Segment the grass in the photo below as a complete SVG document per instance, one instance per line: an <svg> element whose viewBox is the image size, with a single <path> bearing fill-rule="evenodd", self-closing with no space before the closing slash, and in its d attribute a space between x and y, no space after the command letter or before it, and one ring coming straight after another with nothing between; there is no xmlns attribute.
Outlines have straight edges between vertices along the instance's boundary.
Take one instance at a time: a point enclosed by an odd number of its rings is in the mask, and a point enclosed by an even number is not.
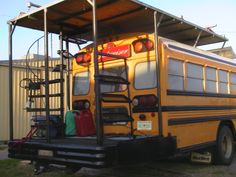
<svg viewBox="0 0 236 177"><path fill-rule="evenodd" d="M0 150L4 150L7 149L7 146L4 146L0 145Z"/></svg>
<svg viewBox="0 0 236 177"><path fill-rule="evenodd" d="M35 177L34 172L33 166L26 163L23 163L18 160L10 159L6 159L8 160L0 160L0 176L15 177ZM79 176L76 174L70 175L65 173L65 171L61 170L53 170L53 169L48 172L45 172L41 174L40 173L40 177L73 177Z"/></svg>

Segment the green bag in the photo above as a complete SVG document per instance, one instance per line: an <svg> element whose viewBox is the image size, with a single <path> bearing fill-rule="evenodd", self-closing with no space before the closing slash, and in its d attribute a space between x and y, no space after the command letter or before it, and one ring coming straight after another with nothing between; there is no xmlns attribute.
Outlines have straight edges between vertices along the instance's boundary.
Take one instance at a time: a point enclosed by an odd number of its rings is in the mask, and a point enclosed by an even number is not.
<svg viewBox="0 0 236 177"><path fill-rule="evenodd" d="M76 135L76 130L74 118L74 113L77 112L79 113L79 111L75 110L71 111L67 111L65 117L65 125L66 123L65 131L65 135L69 136L73 136Z"/></svg>

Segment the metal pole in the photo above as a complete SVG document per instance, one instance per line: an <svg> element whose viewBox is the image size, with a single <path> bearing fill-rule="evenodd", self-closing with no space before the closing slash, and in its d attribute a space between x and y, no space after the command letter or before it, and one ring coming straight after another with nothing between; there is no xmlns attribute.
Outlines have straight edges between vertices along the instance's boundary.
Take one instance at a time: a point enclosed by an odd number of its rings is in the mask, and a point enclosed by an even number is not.
<svg viewBox="0 0 236 177"><path fill-rule="evenodd" d="M198 43L202 33L202 31L200 31L194 44L193 47L196 47Z"/></svg>
<svg viewBox="0 0 236 177"><path fill-rule="evenodd" d="M61 118L63 124L64 122L64 83L63 85L64 79L63 77L64 73L63 68L64 63L63 52L63 34L62 29L61 27L60 36L60 51L61 49L60 58L61 62L60 69L60 91L61 95L60 100L60 106ZM62 136L64 133L64 131L61 132L63 133Z"/></svg>
<svg viewBox="0 0 236 177"><path fill-rule="evenodd" d="M69 53L69 43L67 39L66 44L67 58L67 105L70 111L70 59L69 56L70 58Z"/></svg>
<svg viewBox="0 0 236 177"><path fill-rule="evenodd" d="M13 24L9 23L9 127L10 133L9 131L10 136L10 140L12 141L14 137L13 126L13 85L12 80L13 76L12 61L12 38L13 32L12 25Z"/></svg>
<svg viewBox="0 0 236 177"><path fill-rule="evenodd" d="M159 131L159 135L162 136L163 134L162 120L162 116L161 99L161 92L160 75L161 73L160 68L161 70L160 62L161 58L159 58L158 43L158 30L163 17L163 14L162 14L157 23L157 13L155 10L154 15L154 27L155 33L154 31L155 39L155 47L156 67L157 83L157 89L158 105L158 119Z"/></svg>
<svg viewBox="0 0 236 177"><path fill-rule="evenodd" d="M44 51L45 67L45 98L46 113L47 127L47 142L50 143L50 121L49 116L50 112L49 107L49 66L48 49L48 36L47 19L47 9L44 9Z"/></svg>
<svg viewBox="0 0 236 177"><path fill-rule="evenodd" d="M102 145L103 143L103 123L101 117L101 104L100 95L100 91L99 76L98 78L99 72L98 57L97 40L97 26L96 9L96 0L93 0L93 33L94 51L94 64L95 82L95 94L96 112L96 128L97 140L97 144Z"/></svg>

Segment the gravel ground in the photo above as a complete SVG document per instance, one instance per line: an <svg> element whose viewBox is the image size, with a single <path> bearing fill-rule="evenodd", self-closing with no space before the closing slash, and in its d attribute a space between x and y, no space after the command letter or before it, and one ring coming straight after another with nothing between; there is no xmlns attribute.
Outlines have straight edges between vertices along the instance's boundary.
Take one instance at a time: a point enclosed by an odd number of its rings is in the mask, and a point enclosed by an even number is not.
<svg viewBox="0 0 236 177"><path fill-rule="evenodd" d="M79 177L236 177L236 154L233 161L230 166L220 166L192 163L186 158L177 158L169 160L165 160L153 162L143 163L133 165L129 164L120 166L117 166L113 168L101 169L97 170L93 169L83 168L72 176ZM0 150L0 160L7 159L7 149L2 149L4 150ZM61 170L56 168L52 171L59 171ZM24 166L28 164L27 162ZM44 176L42 173L42 177Z"/></svg>
<svg viewBox="0 0 236 177"><path fill-rule="evenodd" d="M108 169L96 170L89 169L83 168L78 172L76 176L91 177L97 176L102 177L236 177L236 154L233 163L229 166L219 166L202 164L192 163L186 159L175 159L156 162L139 164L137 165L127 165Z"/></svg>

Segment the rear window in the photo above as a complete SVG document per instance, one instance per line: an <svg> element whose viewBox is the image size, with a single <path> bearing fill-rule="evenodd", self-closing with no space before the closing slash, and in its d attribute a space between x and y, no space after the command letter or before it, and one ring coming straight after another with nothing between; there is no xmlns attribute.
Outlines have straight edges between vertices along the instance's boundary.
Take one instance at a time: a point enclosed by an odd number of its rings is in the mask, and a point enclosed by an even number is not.
<svg viewBox="0 0 236 177"><path fill-rule="evenodd" d="M117 67L105 68L100 70L99 73L103 75L115 76L119 76L124 78L125 79L126 79L126 75L125 68L124 66L119 66ZM101 91L102 93L115 92L120 92L126 90L127 86L128 85L118 84L101 84Z"/></svg>
<svg viewBox="0 0 236 177"><path fill-rule="evenodd" d="M134 85L136 89L146 89L155 88L157 86L156 69L156 62L154 61L150 61L152 62L148 62L138 63L135 68L135 78Z"/></svg>
<svg viewBox="0 0 236 177"><path fill-rule="evenodd" d="M90 79L89 75L90 75L88 71L85 72L77 73L76 74L74 77L73 84L73 95L84 95L88 94L90 86Z"/></svg>

